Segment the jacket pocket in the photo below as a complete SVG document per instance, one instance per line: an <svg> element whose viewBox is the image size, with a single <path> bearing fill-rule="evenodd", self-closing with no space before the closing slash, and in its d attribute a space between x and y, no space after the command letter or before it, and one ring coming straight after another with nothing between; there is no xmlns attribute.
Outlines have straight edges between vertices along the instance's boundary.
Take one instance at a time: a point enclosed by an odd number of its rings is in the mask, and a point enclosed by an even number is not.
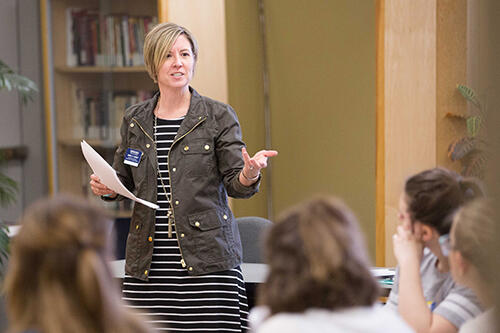
<svg viewBox="0 0 500 333"><path fill-rule="evenodd" d="M182 151L187 176L196 177L207 176L213 169L215 165L214 145L212 138L198 138L185 141L180 145L181 153Z"/></svg>
<svg viewBox="0 0 500 333"><path fill-rule="evenodd" d="M194 254L207 263L213 263L222 261L226 259L230 256L230 247L226 238L225 227L221 219L215 209L193 214L188 216L188 220L191 227L191 232L196 249L194 249Z"/></svg>

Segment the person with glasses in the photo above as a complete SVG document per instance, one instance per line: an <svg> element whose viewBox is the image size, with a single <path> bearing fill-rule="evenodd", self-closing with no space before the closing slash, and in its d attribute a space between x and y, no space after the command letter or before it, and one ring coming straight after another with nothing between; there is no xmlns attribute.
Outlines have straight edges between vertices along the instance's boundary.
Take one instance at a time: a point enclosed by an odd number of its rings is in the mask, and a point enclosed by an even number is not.
<svg viewBox="0 0 500 333"><path fill-rule="evenodd" d="M478 199L467 204L459 210L454 219L453 224L448 240L443 243L449 252L450 269L454 280L459 284L470 288L475 292L481 304L486 310L480 315L461 326L460 332L464 333L483 332L481 333L497 332L494 310L493 295L497 266L492 264L495 245L495 228L493 216L493 208L491 202L484 199Z"/></svg>
<svg viewBox="0 0 500 333"><path fill-rule="evenodd" d="M393 237L393 246L398 265L393 286L385 308L396 310L417 332L457 332L462 324L480 313L481 309L477 299L472 290L456 284L450 275L447 255L448 239L454 213L465 203L483 193L477 182L471 179L464 179L455 172L442 168L434 168L419 173L409 178L405 183L399 202L399 217L400 223Z"/></svg>

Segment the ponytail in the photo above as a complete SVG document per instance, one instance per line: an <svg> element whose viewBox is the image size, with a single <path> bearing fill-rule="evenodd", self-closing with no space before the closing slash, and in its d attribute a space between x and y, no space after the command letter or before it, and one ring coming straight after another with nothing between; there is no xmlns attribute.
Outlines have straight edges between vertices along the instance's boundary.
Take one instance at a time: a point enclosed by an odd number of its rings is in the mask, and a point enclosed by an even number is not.
<svg viewBox="0 0 500 333"><path fill-rule="evenodd" d="M413 222L417 221L435 228L442 235L449 233L451 227L453 216L460 206L474 198L482 196L484 192L480 184L474 179L469 178L465 179L455 172L442 168L434 168L419 173L409 178L405 184L405 194L407 199L408 211L410 217Z"/></svg>
<svg viewBox="0 0 500 333"><path fill-rule="evenodd" d="M119 286L114 280L107 262L112 250L110 246L109 233L111 222L105 213L80 199L63 196L56 197L39 201L27 210L20 222L23 226L12 242L10 260L4 287L8 306L9 330L15 332L26 331L33 328L41 332L62 333L119 333L146 332L150 329L127 309L123 305L120 295Z"/></svg>

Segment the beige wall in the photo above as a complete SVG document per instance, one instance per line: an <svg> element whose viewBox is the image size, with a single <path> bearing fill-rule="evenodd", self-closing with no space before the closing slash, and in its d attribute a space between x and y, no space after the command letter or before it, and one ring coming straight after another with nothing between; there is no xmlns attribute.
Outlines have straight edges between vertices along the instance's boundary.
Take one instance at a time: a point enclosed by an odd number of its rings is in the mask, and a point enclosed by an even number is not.
<svg viewBox="0 0 500 333"><path fill-rule="evenodd" d="M272 175L272 190L273 212L276 216L285 208L317 193L329 193L342 197L358 216L366 234L370 252L374 255L375 231L375 1L360 0L354 1L326 1L274 0L265 2L267 46L270 81L271 138L273 147L279 151L278 157L274 159ZM261 84L260 47L258 40L257 1L226 0L228 43L229 102L237 108L249 146L251 141L262 145L264 132ZM257 214L266 213L261 201L252 206ZM243 205L252 205L246 202L234 204L237 215L243 211ZM249 208L244 214L253 214ZM248 127L256 125L254 132Z"/></svg>
<svg viewBox="0 0 500 333"><path fill-rule="evenodd" d="M228 90L229 102L237 112L243 132L243 138L251 154L265 147L264 111L264 105L262 73L262 46L260 36L257 0L226 0L226 20L228 83ZM269 178L265 172L261 186L260 193L249 199L240 200L236 199L232 201L235 216L256 216L267 217L267 195L266 186Z"/></svg>

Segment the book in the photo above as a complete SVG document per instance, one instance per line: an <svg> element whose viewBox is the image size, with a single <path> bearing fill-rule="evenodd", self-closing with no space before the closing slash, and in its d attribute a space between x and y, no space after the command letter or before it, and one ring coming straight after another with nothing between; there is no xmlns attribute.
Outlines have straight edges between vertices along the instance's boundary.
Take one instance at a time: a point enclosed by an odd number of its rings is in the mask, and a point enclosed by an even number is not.
<svg viewBox="0 0 500 333"><path fill-rule="evenodd" d="M138 16L110 14L106 15L99 14L97 10L74 8L67 8L66 13L66 61L68 66L138 66L144 64L143 55L143 48L145 36L157 22L157 18L153 16Z"/></svg>

